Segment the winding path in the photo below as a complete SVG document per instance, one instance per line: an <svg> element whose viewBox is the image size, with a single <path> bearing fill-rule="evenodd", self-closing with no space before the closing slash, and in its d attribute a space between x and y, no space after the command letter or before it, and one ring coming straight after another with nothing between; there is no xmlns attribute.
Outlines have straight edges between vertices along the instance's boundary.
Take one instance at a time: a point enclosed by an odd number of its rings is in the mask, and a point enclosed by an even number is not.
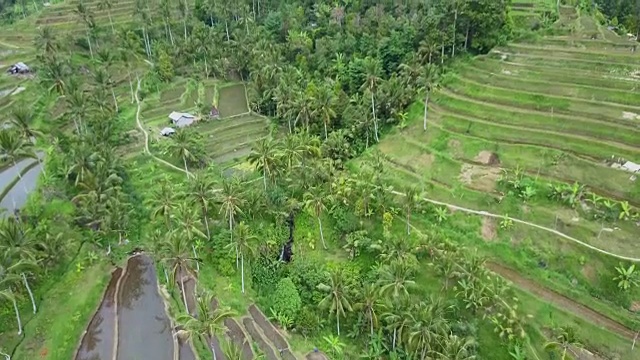
<svg viewBox="0 0 640 360"><path fill-rule="evenodd" d="M556 230L530 222L508 216L490 213L486 211L480 211L456 205L427 198L422 198L423 201L437 205L445 206L452 209L467 213L495 218L505 220L510 220L514 222L539 229L553 234L577 244L585 247L602 254L622 260L633 262L640 262L640 258L635 258L617 254L601 249ZM157 161L176 170L184 173L190 176L194 176L192 173L178 167L152 154L149 149L149 134L144 128L140 119L141 105L138 94L141 86L141 80L138 80L135 98L137 104L136 119L137 125L144 135L144 151ZM391 190L391 194L405 196L405 194L397 191Z"/></svg>

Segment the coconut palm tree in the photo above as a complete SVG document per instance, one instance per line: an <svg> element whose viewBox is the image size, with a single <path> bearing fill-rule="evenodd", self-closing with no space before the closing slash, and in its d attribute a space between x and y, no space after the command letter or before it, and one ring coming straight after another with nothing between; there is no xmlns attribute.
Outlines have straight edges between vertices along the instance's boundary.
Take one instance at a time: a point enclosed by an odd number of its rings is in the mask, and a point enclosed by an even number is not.
<svg viewBox="0 0 640 360"><path fill-rule="evenodd" d="M17 160L23 158L38 158L33 150L33 144L29 141L18 134L18 132L12 129L0 130L0 158L15 165L17 164ZM23 178L19 170L17 174L20 180Z"/></svg>
<svg viewBox="0 0 640 360"><path fill-rule="evenodd" d="M474 349L477 344L472 338L463 338L452 334L450 334L442 340L442 349L435 352L436 356L436 360L475 360L476 357Z"/></svg>
<svg viewBox="0 0 640 360"><path fill-rule="evenodd" d="M319 186L312 188L304 194L304 205L307 210L317 218L318 222L319 230L324 250L328 248L327 247L324 238L322 223L321 218L322 214L327 210L327 206L329 202L329 196L325 190L322 187Z"/></svg>
<svg viewBox="0 0 640 360"><path fill-rule="evenodd" d="M22 335L22 323L19 311L16 300L16 296L12 289L13 284L19 281L19 277L17 275L10 273L11 269L7 269L0 267L0 300L11 302L13 306L15 313L17 321L18 327L18 335Z"/></svg>
<svg viewBox="0 0 640 360"><path fill-rule="evenodd" d="M217 306L215 308L211 305L215 302L213 294L206 292L197 299L198 316L194 316L187 314L183 314L178 317L178 322L183 324L184 328L183 332L189 337L198 337L206 343L210 344L210 340L224 331L225 328L223 324L225 319L233 316L234 314L229 308ZM210 345L213 355L213 359L216 360L217 358L212 346Z"/></svg>
<svg viewBox="0 0 640 360"><path fill-rule="evenodd" d="M95 26L94 19L93 15L91 11L86 5L83 0L82 0L77 3L75 10L74 8L74 13L78 16L81 21L84 22L87 28L87 40L90 52L91 57L93 60L93 50L91 42L91 33Z"/></svg>
<svg viewBox="0 0 640 360"><path fill-rule="evenodd" d="M322 121L324 126L325 141L328 137L328 127L336 116L334 108L335 106L335 95L332 87L323 84L315 87L313 99L314 99L313 108L311 115L319 117Z"/></svg>
<svg viewBox="0 0 640 360"><path fill-rule="evenodd" d="M432 297L427 301L421 301L412 308L410 316L408 340L409 345L415 350L416 354L420 354L419 359L425 359L429 355L441 340L450 333L450 326L446 317L449 311L453 308L444 302L442 298L436 297Z"/></svg>
<svg viewBox="0 0 640 360"><path fill-rule="evenodd" d="M98 9L101 10L106 10L108 14L109 21L112 29L112 34L115 35L115 30L112 19L111 11L113 7L113 0L101 0L98 4Z"/></svg>
<svg viewBox="0 0 640 360"><path fill-rule="evenodd" d="M36 49L40 52L44 53L45 55L49 55L54 53L59 49L59 44L56 42L55 35L51 27L47 26L42 26L44 27L39 28L35 39L35 43Z"/></svg>
<svg viewBox="0 0 640 360"><path fill-rule="evenodd" d="M267 178L272 179L276 176L279 160L277 153L277 145L271 138L267 138L260 141L253 147L248 159L251 164L255 166L256 170L261 171L263 174L264 189L267 190Z"/></svg>
<svg viewBox="0 0 640 360"><path fill-rule="evenodd" d="M197 161L199 158L198 147L200 145L194 136L194 132L184 129L180 129L172 136L167 151L170 155L183 161L184 166L187 177L191 176L188 167L188 163Z"/></svg>
<svg viewBox="0 0 640 360"><path fill-rule="evenodd" d="M188 314L189 312L188 304L186 298L186 294L184 286L184 277L183 273L193 271L197 259L193 257L191 252L192 250L190 242L183 236L174 231L171 231L165 235L157 245L158 249L157 250L160 257L160 262L167 268L171 269L172 279L178 279L181 286L183 301Z"/></svg>
<svg viewBox="0 0 640 360"><path fill-rule="evenodd" d="M360 300L354 304L354 308L362 311L369 324L371 337L374 335L374 328L378 326L378 311L381 307L380 298L380 291L377 285L373 283L364 284L360 292Z"/></svg>
<svg viewBox="0 0 640 360"><path fill-rule="evenodd" d="M37 247L42 248L35 240L31 234L30 229L22 227L18 221L13 216L3 221L0 225L0 252L6 258L4 262L4 267L11 267L11 259L21 259L21 266L12 268L15 270L21 270L19 274L31 300L34 314L38 311L33 294L27 278L27 273L33 273L37 269L36 262L36 256L35 252Z"/></svg>
<svg viewBox="0 0 640 360"><path fill-rule="evenodd" d="M171 212L175 209L179 199L180 199L180 193L175 191L175 186L171 186L168 179L166 178L160 181L160 187L153 190L152 196L149 198L148 204L151 208L151 215L153 219L160 216L164 217L167 229L167 231L171 230Z"/></svg>
<svg viewBox="0 0 640 360"><path fill-rule="evenodd" d="M384 311L381 315L386 324L386 329L391 330L393 334L392 341L392 349L395 350L397 345L404 337L405 330L409 323L409 309L411 305L411 300L406 296L402 296L398 298L387 298L384 304Z"/></svg>
<svg viewBox="0 0 640 360"><path fill-rule="evenodd" d="M427 64L422 67L422 71L420 75L417 80L420 88L425 92L424 108L423 123L423 130L426 131L427 130L427 126L428 108L430 95L437 77L437 70L435 66L430 64Z"/></svg>
<svg viewBox="0 0 640 360"><path fill-rule="evenodd" d="M374 134L376 142L380 141L379 140L378 133L378 124L376 114L375 94L376 94L378 86L381 81L382 71L382 66L379 59L368 56L364 59L364 63L363 65L365 74L365 82L361 85L361 90L366 90L370 93L371 99L371 104L372 114L374 121Z"/></svg>
<svg viewBox="0 0 640 360"><path fill-rule="evenodd" d="M218 198L217 201L220 206L219 213L224 213L224 217L228 220L230 235L230 243L234 243L233 236L233 228L236 215L242 214L242 209L245 203L244 194L242 193L240 180L234 177L230 179L224 179L222 183L222 187L221 191L217 193ZM236 246L236 267L239 268L239 250Z"/></svg>
<svg viewBox="0 0 640 360"><path fill-rule="evenodd" d="M207 239L211 241L211 235L208 220L210 201L214 193L213 190L213 182L209 177L195 174L191 179L189 183L189 189L187 194L201 206L201 211L207 234Z"/></svg>
<svg viewBox="0 0 640 360"><path fill-rule="evenodd" d="M32 109L26 106L18 106L13 108L9 122L9 123L18 133L21 137L25 139L29 139L31 142L35 142L36 137L44 136L42 132L33 128L30 126L34 119L34 115Z"/></svg>
<svg viewBox="0 0 640 360"><path fill-rule="evenodd" d="M379 273L379 277L380 293L387 296L391 296L395 299L401 295L407 296L409 289L415 286L414 275L414 269L407 263L399 261L392 261L391 263L380 268Z"/></svg>
<svg viewBox="0 0 640 360"><path fill-rule="evenodd" d="M407 226L407 235L411 234L410 233L410 228L411 214L418 202L420 198L420 192L416 187L412 186L405 189L405 195L402 199L403 209L405 210Z"/></svg>
<svg viewBox="0 0 640 360"><path fill-rule="evenodd" d="M347 311L352 311L350 296L350 285L345 280L345 276L342 269L338 268L329 274L330 284L319 284L317 288L328 293L319 303L320 307L328 309L330 314L334 314L336 317L337 335L340 336L340 317L345 315Z"/></svg>
<svg viewBox="0 0 640 360"><path fill-rule="evenodd" d="M241 221L235 229L235 237L232 238L232 242L226 246L232 251L235 251L236 255L240 257L241 281L241 290L244 295L245 292L245 287L244 264L245 256L250 259L252 258L256 247L255 244L257 237L252 234L248 225Z"/></svg>

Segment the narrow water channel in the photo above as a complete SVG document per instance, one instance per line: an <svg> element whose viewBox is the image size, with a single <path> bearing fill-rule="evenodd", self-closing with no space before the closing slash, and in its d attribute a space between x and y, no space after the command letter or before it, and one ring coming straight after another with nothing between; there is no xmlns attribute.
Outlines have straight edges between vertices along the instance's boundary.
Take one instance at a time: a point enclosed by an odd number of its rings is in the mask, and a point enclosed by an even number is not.
<svg viewBox="0 0 640 360"><path fill-rule="evenodd" d="M117 359L130 360L172 360L174 351L171 323L166 313L164 302L159 293L156 271L152 261L148 256L143 254L129 258L125 274L121 281L118 297L118 323L117 327L118 339Z"/></svg>
<svg viewBox="0 0 640 360"><path fill-rule="evenodd" d="M117 284L123 270L118 267L113 273L101 304L98 310L91 321L83 337L75 359L78 360L113 360L115 330L116 314L115 299Z"/></svg>

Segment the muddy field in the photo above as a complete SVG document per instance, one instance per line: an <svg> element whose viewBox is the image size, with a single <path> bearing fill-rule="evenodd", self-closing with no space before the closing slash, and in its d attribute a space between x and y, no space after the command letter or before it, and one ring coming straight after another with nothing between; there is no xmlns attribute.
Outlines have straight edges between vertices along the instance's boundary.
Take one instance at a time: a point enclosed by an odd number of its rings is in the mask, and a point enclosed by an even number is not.
<svg viewBox="0 0 640 360"><path fill-rule="evenodd" d="M246 337L244 332L238 323L234 319L226 318L223 324L228 328L227 335L232 341L237 346L242 349L243 359L246 360L254 360L254 355L251 346L251 344Z"/></svg>
<svg viewBox="0 0 640 360"><path fill-rule="evenodd" d="M267 343L265 341L260 334L256 327L254 322L251 318L245 317L242 321L245 328L250 335L254 342L256 342L264 354L267 360L277 360L279 359L276 355L272 347Z"/></svg>

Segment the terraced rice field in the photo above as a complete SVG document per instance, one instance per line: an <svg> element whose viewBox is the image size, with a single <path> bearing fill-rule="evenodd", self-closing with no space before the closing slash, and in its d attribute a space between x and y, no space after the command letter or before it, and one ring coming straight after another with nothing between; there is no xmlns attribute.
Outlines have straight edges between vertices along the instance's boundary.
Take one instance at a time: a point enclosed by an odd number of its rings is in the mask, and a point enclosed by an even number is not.
<svg viewBox="0 0 640 360"><path fill-rule="evenodd" d="M221 117L217 119L208 119L207 115L191 126L202 135L208 156L215 162L224 164L246 156L250 153L252 144L268 135L268 120L263 117L249 113L244 86L240 84L220 85L218 104ZM173 111L188 112L196 115L195 103L199 101L204 104L213 104L213 97L216 92L213 88L218 85L212 82L201 85L205 88L201 91L185 80L178 80L171 88L161 92L159 96L145 101L145 106L141 114L142 119L152 135L157 141L170 141L158 135L161 129L171 125L167 116ZM205 98L198 99L199 94Z"/></svg>
<svg viewBox="0 0 640 360"><path fill-rule="evenodd" d="M378 144L387 170L386 179L400 189L416 184L422 187L430 198L482 211L508 215L559 231L601 249L627 256L640 257L636 242L638 227L631 221L609 224L583 217L568 207L543 200L539 203L517 200L502 193L497 183L505 171L521 170L541 184L563 182L568 184L579 183L601 196L640 205L640 179L634 180L631 173L609 167L605 161L614 157L640 163L640 54L634 50L636 43L630 42L599 26L591 20L564 9L557 27L566 26L577 31L541 37L525 43L513 43L458 66L441 81L439 88L433 91L428 111L427 131L422 130L424 107L417 103L410 111L412 119L407 128L393 132ZM609 280L589 278L580 273L585 261L595 267L612 267L613 260L601 258L586 250L566 243L555 236L530 229L505 230L496 224L497 231L492 237L483 233L485 226L483 220L466 218L458 224L470 232L477 228L478 238L459 240L478 248L497 261L515 267L520 273L535 274L536 281L561 293L580 286L592 289ZM607 295L576 295L572 297L599 310L611 307ZM620 322L637 316L622 309L606 311ZM497 155L496 163L488 163L482 156L483 152ZM614 350L624 358L633 358L621 350ZM603 227L615 228L603 234ZM566 310L578 314L570 305ZM421 226L430 226L426 219ZM582 339L590 339L585 332Z"/></svg>

